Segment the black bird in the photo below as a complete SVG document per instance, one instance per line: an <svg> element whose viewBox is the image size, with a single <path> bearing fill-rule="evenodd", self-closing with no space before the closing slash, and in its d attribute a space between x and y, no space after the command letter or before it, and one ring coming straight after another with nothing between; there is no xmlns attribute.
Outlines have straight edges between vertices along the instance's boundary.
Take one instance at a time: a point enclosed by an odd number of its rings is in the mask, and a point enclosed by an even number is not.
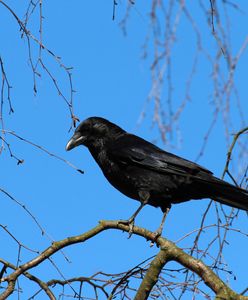
<svg viewBox="0 0 248 300"><path fill-rule="evenodd" d="M161 234L165 218L172 204L179 203L195 199L210 198L219 202L239 209L248 210L248 191L234 186L224 181L213 176L213 173L199 165L190 161L177 156L161 149L149 142L135 135L128 133L118 126L103 118L97 117L91 117L80 123L74 134L67 144L66 148L67 152L77 146L82 145L86 146L108 180L114 187L127 196L133 199L140 201L140 206L127 222L133 226L134 220L137 215L144 205L149 204L156 207L160 207L164 214L161 224L157 232L157 236Z"/></svg>

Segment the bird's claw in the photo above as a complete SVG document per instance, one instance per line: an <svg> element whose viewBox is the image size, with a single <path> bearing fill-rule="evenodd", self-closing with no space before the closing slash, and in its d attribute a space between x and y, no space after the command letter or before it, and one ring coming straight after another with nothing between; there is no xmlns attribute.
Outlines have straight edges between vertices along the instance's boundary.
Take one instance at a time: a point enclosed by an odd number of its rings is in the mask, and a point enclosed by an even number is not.
<svg viewBox="0 0 248 300"><path fill-rule="evenodd" d="M128 230L129 235L128 239L129 238L132 236L133 232L134 224L134 220L132 219L128 219L130 220L120 220L119 219L118 224L128 225L129 227L129 232Z"/></svg>
<svg viewBox="0 0 248 300"><path fill-rule="evenodd" d="M134 224L134 220L132 220L129 224L129 237L127 238L131 238L131 237L133 233Z"/></svg>
<svg viewBox="0 0 248 300"><path fill-rule="evenodd" d="M161 236L162 232L162 230L158 229L160 230L155 230L157 231L153 232L154 238L155 240Z"/></svg>
<svg viewBox="0 0 248 300"><path fill-rule="evenodd" d="M153 247L154 244L161 235L162 233L162 231L158 229L159 230L157 230L154 232L153 233L152 239L150 245L150 247Z"/></svg>

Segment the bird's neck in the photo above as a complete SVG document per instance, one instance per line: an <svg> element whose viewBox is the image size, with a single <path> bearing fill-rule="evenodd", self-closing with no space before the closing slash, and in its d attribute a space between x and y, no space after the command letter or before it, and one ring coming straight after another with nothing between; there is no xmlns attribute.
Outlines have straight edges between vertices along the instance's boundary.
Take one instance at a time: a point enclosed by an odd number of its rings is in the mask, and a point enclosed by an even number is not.
<svg viewBox="0 0 248 300"><path fill-rule="evenodd" d="M94 159L97 163L107 178L108 176L108 172L110 171L111 167L111 163L108 158L107 155L106 150L103 148L102 148L98 150L95 148L89 148L89 150Z"/></svg>
<svg viewBox="0 0 248 300"><path fill-rule="evenodd" d="M98 143L90 145L88 148L90 152L93 157L98 163L99 165L101 162L102 158L105 154L106 152L104 146L104 144L98 142Z"/></svg>
<svg viewBox="0 0 248 300"><path fill-rule="evenodd" d="M106 149L110 148L108 147L115 143L115 141L125 133L124 131L119 131L117 135L117 132L114 137L111 137L111 139L100 139L102 138L97 139L89 145L87 146L90 152L93 157L97 162L100 166L102 169L103 161L106 165L106 161L108 161Z"/></svg>

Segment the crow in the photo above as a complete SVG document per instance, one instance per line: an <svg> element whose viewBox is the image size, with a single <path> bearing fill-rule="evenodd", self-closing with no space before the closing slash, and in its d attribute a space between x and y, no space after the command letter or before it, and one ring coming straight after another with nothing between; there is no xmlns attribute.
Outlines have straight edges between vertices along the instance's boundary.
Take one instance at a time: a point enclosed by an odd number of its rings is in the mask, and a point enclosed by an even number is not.
<svg viewBox="0 0 248 300"><path fill-rule="evenodd" d="M195 199L209 198L238 209L248 210L248 191L230 184L214 176L212 172L195 163L163 150L151 143L135 135L128 133L115 124L101 117L90 117L79 124L74 134L67 144L65 149L68 151L80 145L86 146L97 163L108 181L118 190L125 195L140 202L140 206L128 220L122 222L130 225L131 231L135 218L142 208L147 204L161 208L163 215L162 221L160 226L156 232L156 236L160 236L162 232L164 222L172 203L173 204L179 203Z"/></svg>

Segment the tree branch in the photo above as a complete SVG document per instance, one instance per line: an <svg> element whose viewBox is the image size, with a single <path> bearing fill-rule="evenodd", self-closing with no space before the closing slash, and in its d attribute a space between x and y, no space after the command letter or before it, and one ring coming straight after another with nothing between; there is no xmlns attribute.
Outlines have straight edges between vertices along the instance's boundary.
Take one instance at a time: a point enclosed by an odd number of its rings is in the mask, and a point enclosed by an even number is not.
<svg viewBox="0 0 248 300"><path fill-rule="evenodd" d="M49 284L44 282L37 277L27 272L24 272L23 275L30 280L36 282L40 287L47 295L51 300L56 300L56 298L51 290L50 288L49 290ZM14 265L0 258L0 262L4 265L3 272L0 273L4 273L8 267L9 268L15 270L18 268ZM1 279L3 277L1 276L0 276Z"/></svg>
<svg viewBox="0 0 248 300"><path fill-rule="evenodd" d="M229 300L233 299L244 300L248 300L248 297L242 296L237 294L228 287L212 270L201 261L194 258L186 253L170 241L160 236L155 242L153 232L140 227L134 226L133 229L133 233L143 237L147 240L154 241L161 250L149 268L148 273L143 280L149 282L149 290L146 291L146 295L150 292L157 280L158 275L166 262L169 260L175 261L197 274L213 292L217 295L216 299L221 300ZM36 257L33 259L16 268L14 272L7 276L2 278L0 282L8 282L8 286L4 292L0 296L0 300L6 299L9 295L13 293L18 277L41 263L63 248L75 244L84 242L105 230L112 229L116 229L129 232L129 226L121 223L118 221L100 221L98 226L80 235L66 238L60 241L55 242L49 247ZM146 283L142 282L138 292L142 292L144 284ZM135 299L147 299L147 296L138 298L137 294Z"/></svg>
<svg viewBox="0 0 248 300"><path fill-rule="evenodd" d="M147 299L148 299L149 295L152 290L152 289L157 282L160 274L163 268L167 262L171 260L170 257L166 251L162 250L160 250L160 251L151 263L149 269L148 269L135 297L134 300Z"/></svg>

